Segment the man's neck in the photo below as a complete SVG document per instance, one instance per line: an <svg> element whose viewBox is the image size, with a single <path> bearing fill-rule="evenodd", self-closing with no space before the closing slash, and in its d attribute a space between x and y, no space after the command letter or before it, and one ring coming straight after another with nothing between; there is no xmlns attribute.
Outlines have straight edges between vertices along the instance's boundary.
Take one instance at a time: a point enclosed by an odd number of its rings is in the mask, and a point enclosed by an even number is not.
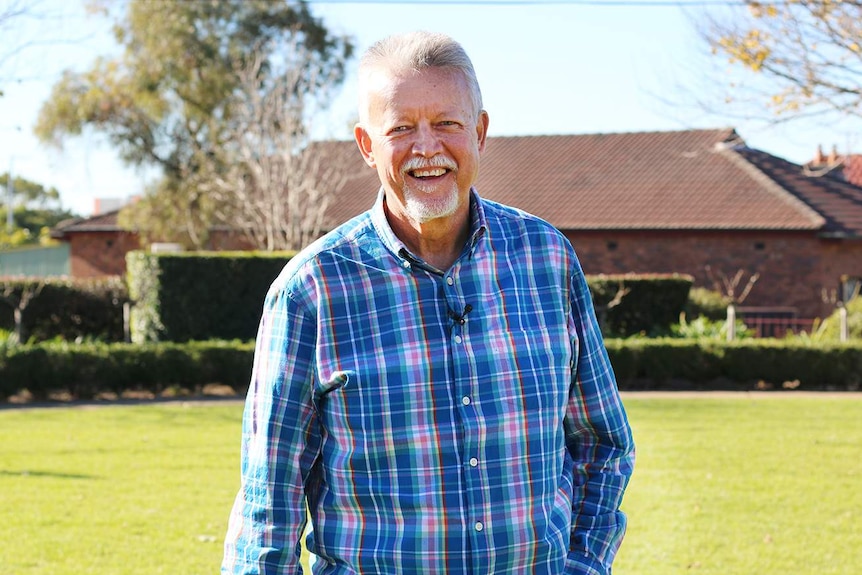
<svg viewBox="0 0 862 575"><path fill-rule="evenodd" d="M444 271L453 265L460 255L469 234L470 226L470 213L468 209L458 211L451 216L435 219L421 223L395 216L387 209L387 217L394 233L412 253L436 268Z"/></svg>

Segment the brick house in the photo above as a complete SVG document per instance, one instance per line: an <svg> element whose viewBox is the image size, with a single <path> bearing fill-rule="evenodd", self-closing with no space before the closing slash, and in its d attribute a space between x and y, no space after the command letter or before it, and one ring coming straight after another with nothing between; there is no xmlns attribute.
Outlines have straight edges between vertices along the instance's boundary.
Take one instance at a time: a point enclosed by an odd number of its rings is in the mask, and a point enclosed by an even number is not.
<svg viewBox="0 0 862 575"><path fill-rule="evenodd" d="M137 234L122 229L117 225L118 208L104 213L100 213L88 218L78 218L61 222L51 231L51 237L69 243L70 275L74 277L95 277L125 274L125 253L140 248L140 243Z"/></svg>
<svg viewBox="0 0 862 575"><path fill-rule="evenodd" d="M125 274L126 269L125 258L127 252L141 248L139 237L135 232L122 229L117 222L120 208L86 218L76 218L59 223L51 232L51 237L69 243L70 265L70 276L75 277L99 277ZM209 239L209 250L246 250L251 248L250 244L242 237L228 230L220 228L211 231Z"/></svg>
<svg viewBox="0 0 862 575"><path fill-rule="evenodd" d="M489 138L476 187L483 197L518 207L550 221L572 241L587 274L650 273L685 273L694 276L697 285L712 288L714 280L743 271L745 276L761 274L743 305L752 307L782 308L781 312L802 318L821 317L831 312L833 304L823 303L823 289L829 294L862 277L862 189L848 182L840 158L821 156L803 167L749 147L733 129L714 130ZM356 171L365 170L365 176L351 180L332 210L333 219L340 222L362 211L372 202L378 185L374 171L364 167L357 153ZM849 165L858 170L855 158Z"/></svg>
<svg viewBox="0 0 862 575"><path fill-rule="evenodd" d="M827 315L833 307L822 298L862 278L862 188L847 181L860 166L853 157L843 159L820 155L803 167L746 146L741 137L731 128L715 130L489 138L482 162L477 188L483 197L516 206L550 221L573 242L587 274L646 273L684 273L692 275L698 285L712 288L715 277L733 275L739 270L760 276L744 305L782 309L784 313L805 318ZM366 166L357 151L349 170L354 174L326 213L331 227L369 208L379 186L375 171ZM88 235L86 242L102 242L80 253L72 243L72 275L81 275L99 267L76 260L97 257L99 250L122 251L121 232L115 228L116 240L109 246L107 237ZM85 220L63 230L64 239L71 242L92 225ZM334 146L354 147L354 142L335 142Z"/></svg>

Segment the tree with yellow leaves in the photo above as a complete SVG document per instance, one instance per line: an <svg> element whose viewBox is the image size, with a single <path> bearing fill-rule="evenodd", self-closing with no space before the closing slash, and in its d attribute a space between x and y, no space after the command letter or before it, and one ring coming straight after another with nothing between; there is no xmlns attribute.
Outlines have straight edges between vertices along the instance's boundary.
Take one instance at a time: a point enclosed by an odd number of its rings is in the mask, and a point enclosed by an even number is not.
<svg viewBox="0 0 862 575"><path fill-rule="evenodd" d="M726 57L731 65L744 67L762 78L760 97L778 120L836 112L847 116L862 117L862 1L832 0L788 0L781 2L746 1L744 12L724 21L711 16L703 32L714 54Z"/></svg>

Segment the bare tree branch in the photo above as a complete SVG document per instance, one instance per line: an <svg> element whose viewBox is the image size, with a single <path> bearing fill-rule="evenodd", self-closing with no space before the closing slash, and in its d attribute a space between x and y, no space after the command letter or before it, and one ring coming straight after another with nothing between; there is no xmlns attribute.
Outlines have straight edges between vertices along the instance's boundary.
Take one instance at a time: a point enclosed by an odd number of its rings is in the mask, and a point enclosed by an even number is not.
<svg viewBox="0 0 862 575"><path fill-rule="evenodd" d="M732 66L749 71L757 90L747 91L760 99L762 109L771 111L774 120L829 113L836 113L845 117L862 118L862 5L858 2L828 2L821 0L800 0L793 2L746 2L747 7L724 19L705 14L699 32L715 55L725 57ZM732 99L748 88L731 85Z"/></svg>
<svg viewBox="0 0 862 575"><path fill-rule="evenodd" d="M224 207L219 219L234 229L241 230L258 249L270 251L300 249L322 234L325 214L331 198L346 182L345 162L337 156L344 148L309 141L311 113L335 82L337 76L319 68L309 75L309 68L314 64L296 42L288 52L287 60L279 73L262 73L267 62L262 55L270 51L258 48L237 70L240 81L226 148L213 161L221 164L224 169L213 171L217 176L208 187L208 193L213 194Z"/></svg>

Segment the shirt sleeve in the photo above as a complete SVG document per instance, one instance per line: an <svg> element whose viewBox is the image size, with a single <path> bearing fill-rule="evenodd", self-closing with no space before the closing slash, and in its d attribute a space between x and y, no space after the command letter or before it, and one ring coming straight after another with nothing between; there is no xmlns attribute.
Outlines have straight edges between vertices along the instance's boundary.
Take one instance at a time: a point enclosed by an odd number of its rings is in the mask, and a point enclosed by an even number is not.
<svg viewBox="0 0 862 575"><path fill-rule="evenodd" d="M316 458L319 439L312 401L314 348L316 333L314 320L284 291L273 290L267 297L257 337L252 376L243 418L241 456L241 485L230 516L221 573L234 575L247 574L265 575L301 573L300 556L300 541L306 522L304 483Z"/></svg>
<svg viewBox="0 0 862 575"><path fill-rule="evenodd" d="M613 561L626 530L626 518L620 507L634 464L634 443L631 431L597 321L587 282L576 259L575 269L571 276L570 297L572 308L570 331L573 336L574 363L568 409L565 421L567 450L572 459L574 495L571 539L565 573L572 575L610 575Z"/></svg>

